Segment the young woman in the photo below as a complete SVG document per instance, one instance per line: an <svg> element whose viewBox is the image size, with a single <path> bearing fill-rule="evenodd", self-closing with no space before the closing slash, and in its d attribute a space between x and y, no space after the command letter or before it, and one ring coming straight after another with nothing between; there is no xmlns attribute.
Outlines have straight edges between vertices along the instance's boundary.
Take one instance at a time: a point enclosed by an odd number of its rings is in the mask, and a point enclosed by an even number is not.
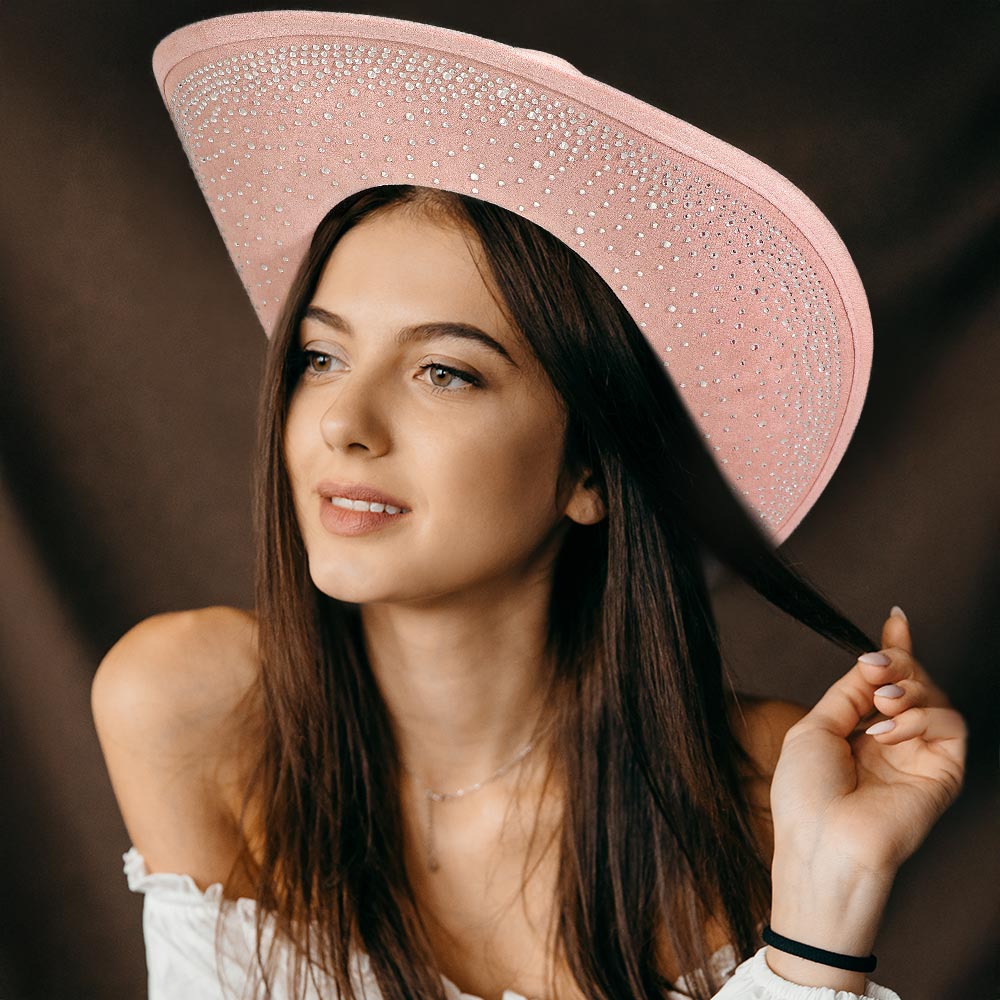
<svg viewBox="0 0 1000 1000"><path fill-rule="evenodd" d="M695 345L708 360L752 333L757 350L768 310L789 337L765 346L776 367L799 358L796 330L863 355L863 322L843 254L818 255L773 294L745 290L744 259L714 263L740 230L707 218L655 231L678 207L726 210L727 198L698 199L662 175L640 236L632 200L614 201L617 173L608 167L595 202L548 163L535 191L556 193L545 209L528 187L480 198L479 175L500 168L523 182L544 153L532 126L571 108L538 86L560 84L577 100L601 98L628 122L628 108L559 60L431 26L366 16L283 11L219 18L177 31L160 45L153 65L194 167L270 338L262 389L256 478L257 582L254 612L218 607L154 616L131 629L105 657L94 681L94 715L132 846L124 857L130 887L142 893L151 999L253 995L494 1000L667 997L826 1000L816 986L881 1000L897 996L865 976L894 874L960 790L965 756L965 723L914 656L908 624L896 608L873 643L776 550L825 484L857 419L857 373L837 393L785 391L809 428L835 428L815 455L803 435L778 477L729 476L727 454L754 468L780 388L749 403L728 397L768 379L720 388L722 367L665 363L652 346ZM812 708L736 694L721 662L704 569L709 556L738 572L764 597L858 658ZM789 185L768 177L774 212L797 210L811 251L834 243ZM700 429L680 392L696 371L714 399ZM705 159L725 145L679 122L677 138L701 138ZM740 440L727 452L707 448L705 426ZM649 230L653 250L639 266L624 256ZM694 231L706 262L677 259ZM745 231L734 254L768 254ZM433 117L452 98L448 130ZM401 38L393 75L383 63Z"/></svg>

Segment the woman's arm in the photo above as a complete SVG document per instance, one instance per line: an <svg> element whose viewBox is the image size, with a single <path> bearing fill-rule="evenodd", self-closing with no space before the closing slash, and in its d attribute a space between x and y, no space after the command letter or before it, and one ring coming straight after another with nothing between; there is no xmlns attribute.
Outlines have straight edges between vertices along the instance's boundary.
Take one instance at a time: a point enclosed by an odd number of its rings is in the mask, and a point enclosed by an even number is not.
<svg viewBox="0 0 1000 1000"><path fill-rule="evenodd" d="M864 956L871 952L891 886L901 863L915 851L933 824L957 796L963 782L967 732L964 720L914 657L908 622L892 615L885 621L882 634L884 666L859 660L849 672L831 686L815 706L787 730L770 788L774 842L771 925L775 932L797 941L849 955ZM768 966L781 977L797 983L863 993L865 975L810 961L769 946L765 955ZM878 713L896 720L889 732L865 733Z"/></svg>

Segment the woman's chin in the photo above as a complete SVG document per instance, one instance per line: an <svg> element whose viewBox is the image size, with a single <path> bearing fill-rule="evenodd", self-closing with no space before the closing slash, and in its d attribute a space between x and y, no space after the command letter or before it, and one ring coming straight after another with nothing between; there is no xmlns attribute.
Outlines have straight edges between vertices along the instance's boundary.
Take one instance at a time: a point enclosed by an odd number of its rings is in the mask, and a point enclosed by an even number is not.
<svg viewBox="0 0 1000 1000"><path fill-rule="evenodd" d="M322 593L331 599L350 604L363 604L378 600L380 591L372 586L370 581L366 584L356 583L352 585L341 577L330 574L312 575L313 585Z"/></svg>
<svg viewBox="0 0 1000 1000"><path fill-rule="evenodd" d="M398 587L398 578L394 582L392 574L387 574L384 580L380 578L382 574L374 573L368 568L355 567L342 561L335 566L320 564L314 561L310 565L310 576L315 587L329 598L346 603L355 604L374 604L393 601L401 597Z"/></svg>

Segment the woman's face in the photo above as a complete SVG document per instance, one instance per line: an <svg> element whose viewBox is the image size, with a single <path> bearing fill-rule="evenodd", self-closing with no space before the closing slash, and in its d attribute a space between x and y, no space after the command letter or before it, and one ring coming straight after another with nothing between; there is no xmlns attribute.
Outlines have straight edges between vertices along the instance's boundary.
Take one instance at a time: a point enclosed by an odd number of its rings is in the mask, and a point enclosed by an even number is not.
<svg viewBox="0 0 1000 1000"><path fill-rule="evenodd" d="M350 603L429 601L481 586L487 595L532 573L557 551L569 517L587 523L599 518L591 492L559 479L566 421L563 407L542 370L495 303L459 230L391 209L366 219L343 235L326 262L309 307L318 311L302 321L298 346L312 352L293 393L285 430L285 453L297 515L314 583L325 594ZM319 485L322 480L369 485L396 498L410 511L388 520L385 527L355 536L338 535L323 524ZM443 335L397 342L399 330L427 323L466 324L494 339L511 360L475 340ZM466 373L459 376L435 366L448 366Z"/></svg>

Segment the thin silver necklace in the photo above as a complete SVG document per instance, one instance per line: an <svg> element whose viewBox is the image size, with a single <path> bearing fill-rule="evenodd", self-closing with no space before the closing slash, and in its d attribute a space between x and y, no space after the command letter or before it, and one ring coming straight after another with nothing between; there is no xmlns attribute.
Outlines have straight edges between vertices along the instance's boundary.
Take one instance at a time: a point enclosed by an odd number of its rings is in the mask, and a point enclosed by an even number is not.
<svg viewBox="0 0 1000 1000"><path fill-rule="evenodd" d="M431 872L439 871L440 866L434 844L433 806L435 802L463 798L499 778L524 759L536 745L534 740L523 746L511 760L499 768L489 777L470 786L451 792L441 792L422 785L427 806L427 857L428 867ZM419 781L410 769L402 765L405 772L414 780Z"/></svg>

